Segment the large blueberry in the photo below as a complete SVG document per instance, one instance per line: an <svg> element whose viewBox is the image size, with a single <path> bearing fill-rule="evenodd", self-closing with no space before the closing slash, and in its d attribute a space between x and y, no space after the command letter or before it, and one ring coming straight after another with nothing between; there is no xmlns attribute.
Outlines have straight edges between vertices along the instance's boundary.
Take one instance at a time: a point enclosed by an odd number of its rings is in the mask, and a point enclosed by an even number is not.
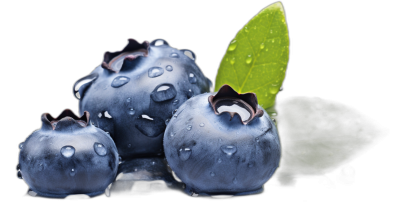
<svg viewBox="0 0 400 224"><path fill-rule="evenodd" d="M145 42L141 44L131 38L128 44L122 51L105 53L102 65L97 67L91 74L77 81L74 86L74 95L80 99L80 112L89 111L93 116L92 120L96 126L109 133L116 143L120 156L124 159L140 156L155 156L163 154L163 134L166 127L165 122L172 116L172 112L192 96L209 91L211 83L203 74L195 62L195 54L189 50L178 50L169 46L166 41L159 39L151 43Z"/></svg>
<svg viewBox="0 0 400 224"><path fill-rule="evenodd" d="M252 93L244 94L237 94L230 86L224 85L215 96L210 93L198 95L185 102L177 111L167 126L164 136L164 149L167 160L175 175L187 185L186 192L193 195L202 194L212 195L217 194L225 194L236 195L256 193L262 191L263 184L273 175L279 164L281 153L280 142L276 127L268 115L257 103L256 95Z"/></svg>
<svg viewBox="0 0 400 224"><path fill-rule="evenodd" d="M20 144L19 164L17 167L19 177L25 180L31 191L39 195L49 197L65 197L72 194L86 194L90 196L94 196L103 193L110 183L114 182L118 167L118 155L116 147L113 141L109 135L89 123L89 112L84 112L83 116L79 118L69 110L65 110L60 116L54 118L49 114L42 114L42 127L30 135L25 142Z"/></svg>

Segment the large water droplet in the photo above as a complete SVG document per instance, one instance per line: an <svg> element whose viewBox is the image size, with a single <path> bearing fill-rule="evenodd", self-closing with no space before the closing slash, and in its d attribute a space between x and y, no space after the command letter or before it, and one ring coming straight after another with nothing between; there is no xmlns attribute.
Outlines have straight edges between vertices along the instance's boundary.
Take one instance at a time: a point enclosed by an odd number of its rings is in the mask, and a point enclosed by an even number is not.
<svg viewBox="0 0 400 224"><path fill-rule="evenodd" d="M69 158L73 156L75 152L75 148L71 146L66 146L62 147L60 151L62 155L66 158Z"/></svg>
<svg viewBox="0 0 400 224"><path fill-rule="evenodd" d="M151 137L156 137L163 133L166 127L165 121L162 118L158 117L151 117L151 119L149 119L143 116L141 116L136 119L135 127L136 127L140 132L146 136Z"/></svg>
<svg viewBox="0 0 400 224"><path fill-rule="evenodd" d="M185 55L190 58L190 59L195 60L196 58L195 54L190 50L184 49L186 50L179 50L182 51L184 54Z"/></svg>
<svg viewBox="0 0 400 224"><path fill-rule="evenodd" d="M160 102L172 99L176 96L177 92L175 88L172 84L161 84L154 89L150 96L151 96L152 100L156 102Z"/></svg>
<svg viewBox="0 0 400 224"><path fill-rule="evenodd" d="M127 113L127 114L132 116L133 115L135 114L135 110L132 108L128 108Z"/></svg>
<svg viewBox="0 0 400 224"><path fill-rule="evenodd" d="M22 150L24 146L24 142L23 142L19 144L19 149Z"/></svg>
<svg viewBox="0 0 400 224"><path fill-rule="evenodd" d="M115 78L112 83L111 86L115 88L118 88L126 84L130 81L130 78L125 76L119 76Z"/></svg>
<svg viewBox="0 0 400 224"><path fill-rule="evenodd" d="M242 103L238 101L234 100L226 99L228 100L222 100L218 101L215 107L218 113L227 112L235 112L239 114L241 118L242 121L245 121L249 119L251 114L250 111L250 109Z"/></svg>
<svg viewBox="0 0 400 224"><path fill-rule="evenodd" d="M232 40L228 48L229 51L234 51L235 50L237 45L237 41L235 40L236 39Z"/></svg>
<svg viewBox="0 0 400 224"><path fill-rule="evenodd" d="M176 53L171 53L170 56L172 58L179 58L179 55Z"/></svg>
<svg viewBox="0 0 400 224"><path fill-rule="evenodd" d="M252 55L248 55L246 59L246 63L249 64L252 62Z"/></svg>
<svg viewBox="0 0 400 224"><path fill-rule="evenodd" d="M188 160L191 155L192 152L190 148L186 148L182 149L179 149L178 154L179 158L183 161L184 161Z"/></svg>
<svg viewBox="0 0 400 224"><path fill-rule="evenodd" d="M191 84L195 84L197 81L197 80L196 76L192 73L190 73L189 76L189 81Z"/></svg>
<svg viewBox="0 0 400 224"><path fill-rule="evenodd" d="M160 76L164 73L164 69L160 67L153 67L149 69L148 72L148 77L153 78Z"/></svg>
<svg viewBox="0 0 400 224"><path fill-rule="evenodd" d="M19 179L23 179L22 176L22 175L20 171L17 172L17 176Z"/></svg>
<svg viewBox="0 0 400 224"><path fill-rule="evenodd" d="M171 65L167 65L166 68L166 70L170 72L173 71L173 67Z"/></svg>
<svg viewBox="0 0 400 224"><path fill-rule="evenodd" d="M96 142L95 144L94 142L94 146L93 146L96 153L100 156L105 156L107 154L107 150L105 146L101 143Z"/></svg>
<svg viewBox="0 0 400 224"><path fill-rule="evenodd" d="M188 125L186 129L189 131L193 128L192 127L191 125Z"/></svg>
<svg viewBox="0 0 400 224"><path fill-rule="evenodd" d="M236 146L230 145L224 145L220 147L221 150L228 155L230 155L234 154L237 150Z"/></svg>

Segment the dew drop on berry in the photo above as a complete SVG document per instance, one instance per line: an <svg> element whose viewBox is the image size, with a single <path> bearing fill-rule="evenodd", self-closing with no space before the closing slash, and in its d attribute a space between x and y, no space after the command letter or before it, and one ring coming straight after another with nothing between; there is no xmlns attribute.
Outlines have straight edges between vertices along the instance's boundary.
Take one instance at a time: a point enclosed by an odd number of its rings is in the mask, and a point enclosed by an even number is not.
<svg viewBox="0 0 400 224"><path fill-rule="evenodd" d="M170 72L173 71L173 67L171 65L167 65L166 68L166 70Z"/></svg>
<svg viewBox="0 0 400 224"><path fill-rule="evenodd" d="M237 150L236 146L230 145L222 145L220 148L224 153L230 156L230 155L234 154Z"/></svg>
<svg viewBox="0 0 400 224"><path fill-rule="evenodd" d="M172 58L179 58L179 55L176 53L171 53L170 56Z"/></svg>
<svg viewBox="0 0 400 224"><path fill-rule="evenodd" d="M149 69L148 72L148 77L153 78L160 76L164 73L164 69L160 67L153 67Z"/></svg>
<svg viewBox="0 0 400 224"><path fill-rule="evenodd" d="M130 81L130 78L125 76L119 76L115 78L112 83L111 86L115 88L118 88L126 84Z"/></svg>
<svg viewBox="0 0 400 224"><path fill-rule="evenodd" d="M175 88L172 84L162 84L158 86L157 86L150 95L152 100L156 102L162 102L164 101L173 99L177 94L177 92Z"/></svg>
<svg viewBox="0 0 400 224"><path fill-rule="evenodd" d="M66 158L68 158L72 157L75 153L75 148L71 146L66 146L62 147L60 151L62 155Z"/></svg>
<svg viewBox="0 0 400 224"><path fill-rule="evenodd" d="M19 179L23 179L22 176L22 175L20 171L17 172L17 176Z"/></svg>
<svg viewBox="0 0 400 224"><path fill-rule="evenodd" d="M189 159L191 155L192 151L190 148L186 148L182 149L183 148L179 149L178 154L179 158L183 161L185 161Z"/></svg>
<svg viewBox="0 0 400 224"><path fill-rule="evenodd" d="M195 84L197 81L197 80L196 76L192 73L190 73L189 76L189 81L191 84Z"/></svg>
<svg viewBox="0 0 400 224"><path fill-rule="evenodd" d="M96 153L100 156L105 156L107 154L107 150L105 146L101 143L96 143L98 142L94 143L94 146L93 146Z"/></svg>

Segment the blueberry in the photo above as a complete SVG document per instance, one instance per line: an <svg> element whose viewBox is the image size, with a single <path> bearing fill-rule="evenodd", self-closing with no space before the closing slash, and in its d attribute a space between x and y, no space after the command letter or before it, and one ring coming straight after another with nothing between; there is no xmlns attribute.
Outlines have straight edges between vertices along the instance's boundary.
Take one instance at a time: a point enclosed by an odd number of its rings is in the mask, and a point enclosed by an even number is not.
<svg viewBox="0 0 400 224"><path fill-rule="evenodd" d="M42 128L30 135L24 143L24 146L19 155L18 177L23 179L34 193L42 196L62 198L72 194L86 194L90 196L94 196L103 193L109 184L113 182L117 173L119 163L117 149L112 139L103 131L90 124L89 119L89 113L85 111L83 117L78 117L69 110L65 110L60 116L54 118L49 114L42 114Z"/></svg>
<svg viewBox="0 0 400 224"><path fill-rule="evenodd" d="M114 141L123 160L137 156L152 156L159 155L162 148L163 136L166 126L167 120L171 118L171 113L189 98L202 93L209 92L211 82L203 74L195 62L195 54L189 50L178 50L169 46L165 40L158 39L149 44L146 40L141 44L131 38L128 44L122 51L105 53L102 65L97 67L91 74L77 81L74 86L74 95L80 99L80 112L87 111L94 115L93 120L94 124L110 134Z"/></svg>
<svg viewBox="0 0 400 224"><path fill-rule="evenodd" d="M182 104L176 113L176 117L171 119L164 134L164 145L165 155L170 166L178 178L186 184L186 193L191 193L212 195L217 194L224 194L239 195L260 192L264 183L272 176L279 164L281 153L281 146L276 127L269 116L257 103L257 96L253 93L239 94L227 85L223 85L217 94L205 93L194 97Z"/></svg>

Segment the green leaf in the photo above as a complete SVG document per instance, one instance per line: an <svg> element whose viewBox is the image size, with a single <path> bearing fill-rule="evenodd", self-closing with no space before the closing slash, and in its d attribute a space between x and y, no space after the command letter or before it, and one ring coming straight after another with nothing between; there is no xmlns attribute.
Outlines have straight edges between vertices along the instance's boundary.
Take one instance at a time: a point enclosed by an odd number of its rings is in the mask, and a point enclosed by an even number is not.
<svg viewBox="0 0 400 224"><path fill-rule="evenodd" d="M372 148L389 134L389 130L380 123L356 109L338 102L319 98L299 97L292 97L277 101L277 108L279 120L278 126L283 150L281 165L276 174L279 180L288 181L287 177L299 176L322 175L331 172L340 167L349 163L361 154Z"/></svg>
<svg viewBox="0 0 400 224"><path fill-rule="evenodd" d="M284 79L289 56L289 39L287 26L283 6L279 1L265 8L253 18L237 33L236 37L232 40L220 65L216 80L215 92L223 85L227 84L240 93L253 92L257 94L258 102L263 108L268 108L274 105L276 94L278 93Z"/></svg>

